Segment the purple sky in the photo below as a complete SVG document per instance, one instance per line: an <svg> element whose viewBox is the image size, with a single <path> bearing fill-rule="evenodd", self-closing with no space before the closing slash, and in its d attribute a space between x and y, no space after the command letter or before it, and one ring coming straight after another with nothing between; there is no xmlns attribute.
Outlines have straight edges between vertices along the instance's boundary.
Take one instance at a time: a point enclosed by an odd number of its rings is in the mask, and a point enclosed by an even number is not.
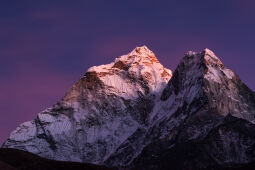
<svg viewBox="0 0 255 170"><path fill-rule="evenodd" d="M215 52L227 66L236 72L251 89L255 90L255 81L254 77L255 69L255 2L251 0L216 0L212 1L196 0L189 1L173 0L168 1L142 0L137 1L103 0L99 1L79 0L45 0L41 1L27 0L1 0L0 5L0 110L1 117L0 122L0 144L8 137L10 132L16 128L18 124L32 119L42 110L52 105L64 95L68 90L85 72L90 66L110 63L115 58L130 51L137 46L146 45L155 53L161 63L170 69L174 70L179 61L188 50L200 51L207 47Z"/></svg>

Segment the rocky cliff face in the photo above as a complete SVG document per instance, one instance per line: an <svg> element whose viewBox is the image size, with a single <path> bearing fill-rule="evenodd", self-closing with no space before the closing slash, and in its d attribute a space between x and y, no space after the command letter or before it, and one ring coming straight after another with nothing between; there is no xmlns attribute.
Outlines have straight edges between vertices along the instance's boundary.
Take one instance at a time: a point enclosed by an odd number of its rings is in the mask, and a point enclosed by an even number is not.
<svg viewBox="0 0 255 170"><path fill-rule="evenodd" d="M253 134L255 130L255 95L239 78L235 73L225 67L218 57L211 51L207 49L199 53L193 52L188 52L177 67L173 75L170 70L166 69L160 64L155 56L146 46L135 48L131 53L120 57L110 64L90 68L85 75L71 89L64 98L52 107L38 114L35 120L22 124L13 132L3 146L5 148L14 148L28 151L47 158L58 160L86 162L128 169L185 169L189 168L193 169L222 168L230 167L234 165L241 166L253 163L255 158L255 139Z"/></svg>

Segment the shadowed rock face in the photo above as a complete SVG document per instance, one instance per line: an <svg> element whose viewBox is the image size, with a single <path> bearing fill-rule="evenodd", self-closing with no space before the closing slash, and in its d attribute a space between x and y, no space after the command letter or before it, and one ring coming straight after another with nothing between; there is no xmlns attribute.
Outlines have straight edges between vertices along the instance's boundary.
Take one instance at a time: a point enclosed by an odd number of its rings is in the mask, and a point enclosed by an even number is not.
<svg viewBox="0 0 255 170"><path fill-rule="evenodd" d="M254 153L255 149L255 137L254 135L255 125L245 120L228 115L228 116L217 121L217 125L212 128L203 137L190 140L187 139L189 135L185 127L181 126L175 137L170 139L166 138L156 141L147 146L139 156L127 167L124 169L163 169L214 169L253 169L255 165L254 161L255 157ZM198 125L192 125L198 127L202 125L197 121Z"/></svg>
<svg viewBox="0 0 255 170"><path fill-rule="evenodd" d="M20 125L3 145L4 148L15 148L28 151L50 159L70 161L86 162L105 165L122 169L220 169L237 167L242 168L253 167L255 156L255 139L254 135L255 129L255 95L240 79L234 72L226 68L220 60L213 52L207 49L199 53L189 51L183 58L172 76L171 71L165 68L160 64L155 56L146 46L137 48L128 54L116 59L113 63L90 68L86 74L73 86L63 99L53 106L38 114L35 120Z"/></svg>

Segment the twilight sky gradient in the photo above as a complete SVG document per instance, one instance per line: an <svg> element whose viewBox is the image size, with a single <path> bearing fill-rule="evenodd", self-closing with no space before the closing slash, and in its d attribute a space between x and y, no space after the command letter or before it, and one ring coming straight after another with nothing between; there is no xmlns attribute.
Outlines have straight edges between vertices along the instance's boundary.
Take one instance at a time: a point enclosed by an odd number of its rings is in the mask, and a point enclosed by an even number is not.
<svg viewBox="0 0 255 170"><path fill-rule="evenodd" d="M155 53L161 63L173 71L187 50L200 51L207 47L215 52L227 66L236 72L251 89L255 90L255 81L254 77L255 67L255 1L251 0L185 0L163 0L159 1L151 0L131 0L127 1L113 0L74 0L45 0L41 1L29 0L0 0L0 112L1 116L0 123L0 145L20 123L33 119L37 113L52 105L64 95L68 90L85 72L90 66L110 63L115 58L130 51L137 46L146 45Z"/></svg>

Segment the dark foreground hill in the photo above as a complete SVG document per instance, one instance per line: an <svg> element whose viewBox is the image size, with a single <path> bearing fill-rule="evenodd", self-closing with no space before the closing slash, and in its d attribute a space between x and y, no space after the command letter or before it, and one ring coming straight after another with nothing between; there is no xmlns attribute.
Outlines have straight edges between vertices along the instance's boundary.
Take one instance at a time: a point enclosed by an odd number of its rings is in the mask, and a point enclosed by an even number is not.
<svg viewBox="0 0 255 170"><path fill-rule="evenodd" d="M94 165L85 163L72 162L62 161L49 160L49 159L42 158L34 154L28 152L15 149L7 149L4 148L0 149L0 170L112 170L109 168L107 168L103 166Z"/></svg>

